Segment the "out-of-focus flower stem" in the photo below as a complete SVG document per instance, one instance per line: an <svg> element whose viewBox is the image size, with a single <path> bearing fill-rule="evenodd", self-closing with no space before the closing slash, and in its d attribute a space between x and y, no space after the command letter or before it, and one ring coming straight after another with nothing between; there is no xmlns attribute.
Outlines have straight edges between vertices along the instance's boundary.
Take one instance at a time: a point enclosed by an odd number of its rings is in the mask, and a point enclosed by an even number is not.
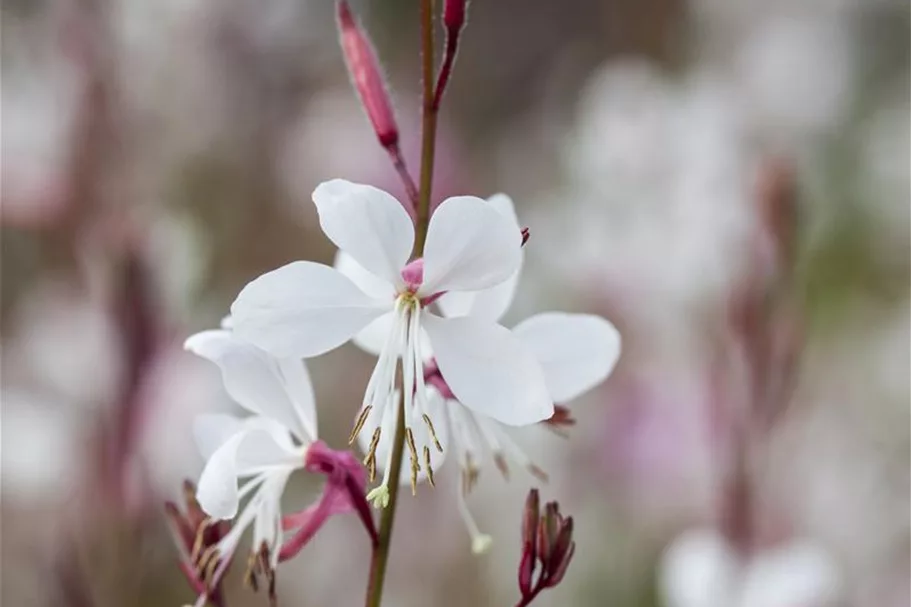
<svg viewBox="0 0 911 607"><path fill-rule="evenodd" d="M420 186L418 194L417 213L415 230L416 234L413 256L417 258L422 256L430 217L430 201L434 160L437 108L434 104L433 29L434 0L421 0L422 75L423 83L422 106L422 140ZM405 430L404 415L404 396L400 400L390 464L389 501L381 516L377 543L373 551L366 598L366 607L379 607L381 602L399 490L399 480L404 447Z"/></svg>

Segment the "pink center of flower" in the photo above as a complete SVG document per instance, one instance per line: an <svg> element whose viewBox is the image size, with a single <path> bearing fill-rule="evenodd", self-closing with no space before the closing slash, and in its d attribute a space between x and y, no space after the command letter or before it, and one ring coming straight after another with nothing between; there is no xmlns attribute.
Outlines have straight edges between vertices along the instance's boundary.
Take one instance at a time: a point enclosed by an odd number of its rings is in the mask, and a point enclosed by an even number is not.
<svg viewBox="0 0 911 607"><path fill-rule="evenodd" d="M405 283L408 290L413 293L419 289L423 282L423 276L424 266L423 259L420 258L409 262L401 272L401 276Z"/></svg>

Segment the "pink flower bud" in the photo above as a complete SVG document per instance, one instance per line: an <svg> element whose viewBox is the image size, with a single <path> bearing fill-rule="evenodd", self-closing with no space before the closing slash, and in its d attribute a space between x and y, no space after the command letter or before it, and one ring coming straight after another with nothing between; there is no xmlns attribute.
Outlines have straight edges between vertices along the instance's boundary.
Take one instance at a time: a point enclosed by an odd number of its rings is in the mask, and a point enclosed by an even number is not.
<svg viewBox="0 0 911 607"><path fill-rule="evenodd" d="M382 146L387 149L397 145L399 134L386 87L380 72L375 52L366 34L353 17L348 3L343 0L337 4L337 16L343 55L355 88Z"/></svg>

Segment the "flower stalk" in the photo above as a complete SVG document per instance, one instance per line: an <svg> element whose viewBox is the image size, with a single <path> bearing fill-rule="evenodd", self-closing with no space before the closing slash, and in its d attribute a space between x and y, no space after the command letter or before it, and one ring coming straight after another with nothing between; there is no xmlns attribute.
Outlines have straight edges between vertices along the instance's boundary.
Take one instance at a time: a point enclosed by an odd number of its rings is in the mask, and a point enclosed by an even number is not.
<svg viewBox="0 0 911 607"><path fill-rule="evenodd" d="M422 257L430 216L430 201L435 153L435 147L438 106L434 100L434 27L433 20L435 0L421 0L421 47L422 69L422 137L420 182L418 201L416 212L415 240L413 257Z"/></svg>
<svg viewBox="0 0 911 607"><path fill-rule="evenodd" d="M434 30L433 26L434 0L421 0L422 77L423 81L422 106L422 139L420 185L416 206L414 258L420 258L423 254L430 217L430 201L435 151L437 104L434 99L433 63L434 47ZM381 515L377 542L372 555L366 600L366 607L379 607L381 602L400 485L399 480L405 440L405 401L403 393L399 401L396 427L392 448L390 476L388 485L389 500Z"/></svg>

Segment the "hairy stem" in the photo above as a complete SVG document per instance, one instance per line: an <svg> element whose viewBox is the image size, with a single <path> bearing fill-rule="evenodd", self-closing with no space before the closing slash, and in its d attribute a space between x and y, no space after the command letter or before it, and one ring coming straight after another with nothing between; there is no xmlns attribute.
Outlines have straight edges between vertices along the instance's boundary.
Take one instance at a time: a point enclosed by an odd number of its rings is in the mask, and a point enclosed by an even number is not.
<svg viewBox="0 0 911 607"><path fill-rule="evenodd" d="M422 114L422 145L420 183L416 208L414 258L422 256L429 222L436 125L436 108L434 104L433 43L433 28L434 0L421 0L422 73L423 85ZM404 393L399 402L396 429L393 441L389 485L389 501L381 516L378 541L373 551L366 600L366 607L379 607L381 603L399 491L399 480L404 449L405 430L404 413Z"/></svg>

